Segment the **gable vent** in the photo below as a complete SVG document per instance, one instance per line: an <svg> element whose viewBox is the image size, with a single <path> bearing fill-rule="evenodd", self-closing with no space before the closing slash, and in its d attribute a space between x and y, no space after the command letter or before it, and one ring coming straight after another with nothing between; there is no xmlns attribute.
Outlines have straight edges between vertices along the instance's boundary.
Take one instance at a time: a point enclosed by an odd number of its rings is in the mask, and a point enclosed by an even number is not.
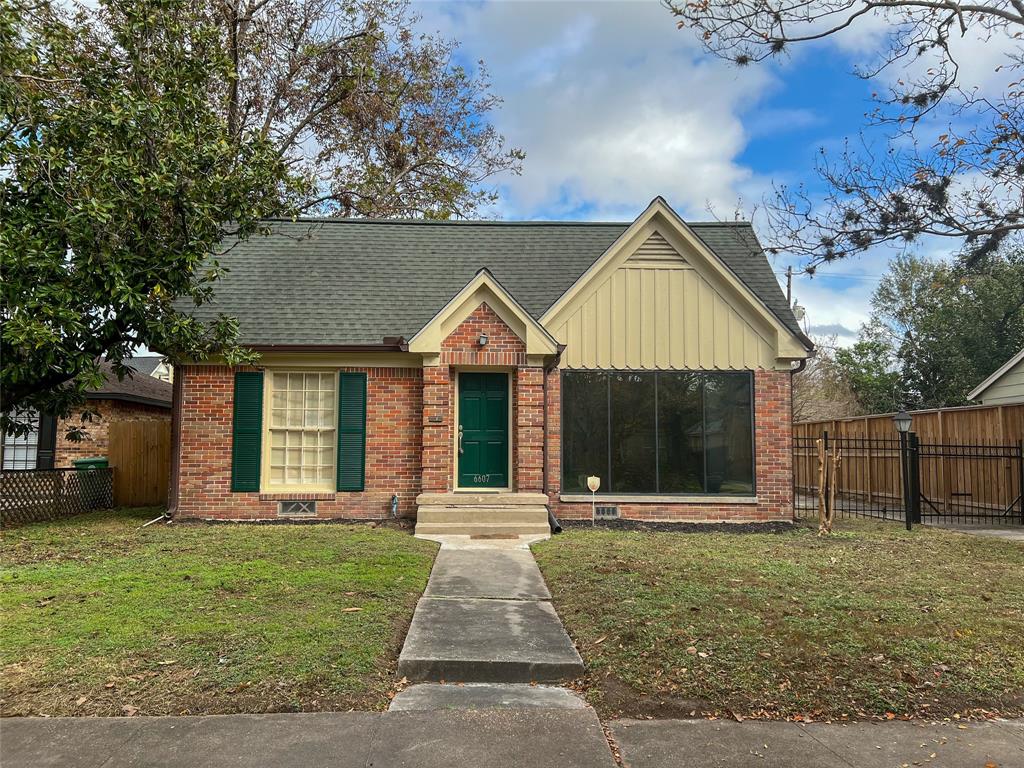
<svg viewBox="0 0 1024 768"><path fill-rule="evenodd" d="M685 265L686 261L680 253L659 233L655 232L641 245L637 249L633 255L629 258L629 262L642 262L680 266Z"/></svg>

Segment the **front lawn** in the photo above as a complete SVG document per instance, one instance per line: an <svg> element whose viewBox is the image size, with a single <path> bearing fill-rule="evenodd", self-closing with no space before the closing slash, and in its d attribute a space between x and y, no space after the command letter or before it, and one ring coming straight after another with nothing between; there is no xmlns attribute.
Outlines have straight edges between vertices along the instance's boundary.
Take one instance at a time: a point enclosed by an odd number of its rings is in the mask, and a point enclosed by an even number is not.
<svg viewBox="0 0 1024 768"><path fill-rule="evenodd" d="M140 531L139 526L157 514L154 510L119 510L13 529L4 533L0 585L0 672L3 715L70 715L185 714L386 707L395 662L416 601L426 583L437 546L397 530L359 526L155 525Z"/></svg>
<svg viewBox="0 0 1024 768"><path fill-rule="evenodd" d="M699 714L746 717L842 718L947 715L991 711L1017 716L1024 714L1024 545L919 527L910 533L893 524L842 520L831 537L819 538L806 526L784 533L665 533L577 528L533 547L559 613L588 666L587 695L603 715L678 717Z"/></svg>

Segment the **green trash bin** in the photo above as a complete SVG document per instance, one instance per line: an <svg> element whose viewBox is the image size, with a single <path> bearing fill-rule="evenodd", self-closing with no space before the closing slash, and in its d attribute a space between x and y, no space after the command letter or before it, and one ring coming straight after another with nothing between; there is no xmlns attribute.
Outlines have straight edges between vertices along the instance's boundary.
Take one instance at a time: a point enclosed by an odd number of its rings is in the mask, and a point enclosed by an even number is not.
<svg viewBox="0 0 1024 768"><path fill-rule="evenodd" d="M95 458L87 458L74 460L72 464L78 471L104 468L109 468L108 458L104 457L97 457Z"/></svg>
<svg viewBox="0 0 1024 768"><path fill-rule="evenodd" d="M107 478L82 476L78 478L79 484L80 498L85 509L89 510L104 506L104 501L107 496L106 487L108 482ZM97 457L73 460L72 464L78 473L92 472L97 469L107 469L109 465L107 457Z"/></svg>

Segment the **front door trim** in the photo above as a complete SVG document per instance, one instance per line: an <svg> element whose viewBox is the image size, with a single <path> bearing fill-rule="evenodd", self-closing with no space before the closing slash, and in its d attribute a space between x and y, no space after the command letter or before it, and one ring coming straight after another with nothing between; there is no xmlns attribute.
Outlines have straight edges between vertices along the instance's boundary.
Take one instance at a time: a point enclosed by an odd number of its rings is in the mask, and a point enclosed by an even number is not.
<svg viewBox="0 0 1024 768"><path fill-rule="evenodd" d="M514 408L512 386L512 378L516 369L491 366L483 366L469 368L455 369L455 385L452 432L452 462L453 482L452 487L454 492L477 493L495 493L510 492L513 487L512 463L513 445L513 418ZM503 487L462 487L459 482L459 440L461 376L462 373L489 373L505 373L507 385L508 420L507 433L507 472L508 484Z"/></svg>

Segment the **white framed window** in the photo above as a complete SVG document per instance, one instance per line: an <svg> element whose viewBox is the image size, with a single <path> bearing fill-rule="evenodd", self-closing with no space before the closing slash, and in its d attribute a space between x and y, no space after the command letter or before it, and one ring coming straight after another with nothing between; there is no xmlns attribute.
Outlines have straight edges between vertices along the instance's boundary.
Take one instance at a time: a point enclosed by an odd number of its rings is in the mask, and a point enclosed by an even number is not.
<svg viewBox="0 0 1024 768"><path fill-rule="evenodd" d="M295 488L334 490L336 483L337 418L337 377L334 372L274 371L267 376L267 428L264 475L268 490Z"/></svg>
<svg viewBox="0 0 1024 768"><path fill-rule="evenodd" d="M16 413L13 420L29 426L31 430L26 434L18 436L6 433L3 434L2 454L2 469L37 469L39 431L39 414L35 411L29 410Z"/></svg>

